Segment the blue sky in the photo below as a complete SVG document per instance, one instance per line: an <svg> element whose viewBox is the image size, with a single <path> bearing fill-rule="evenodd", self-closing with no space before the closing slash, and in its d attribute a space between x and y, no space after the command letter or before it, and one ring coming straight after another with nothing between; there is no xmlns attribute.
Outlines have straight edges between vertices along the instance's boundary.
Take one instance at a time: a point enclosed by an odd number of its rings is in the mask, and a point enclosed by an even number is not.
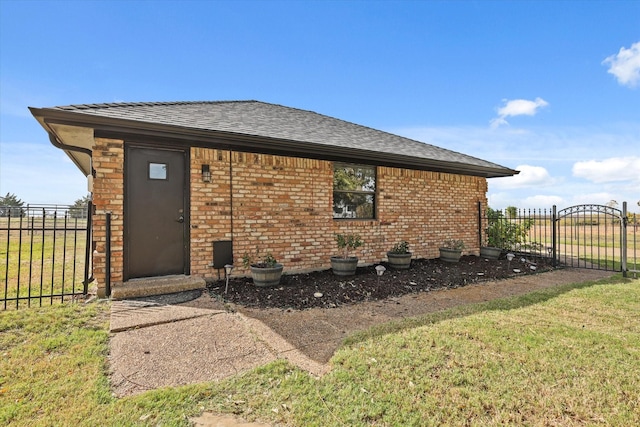
<svg viewBox="0 0 640 427"><path fill-rule="evenodd" d="M50 144L47 136L26 108L87 103L189 100L257 100L309 110L409 137L521 170L519 176L489 180L489 202L492 207L548 208L555 204L560 208L582 203L628 202L630 211L639 211L640 191L640 1L453 1L449 2L389 1L26 1L0 0L0 194L13 193L27 203L70 203L86 194L86 180L65 155Z"/></svg>

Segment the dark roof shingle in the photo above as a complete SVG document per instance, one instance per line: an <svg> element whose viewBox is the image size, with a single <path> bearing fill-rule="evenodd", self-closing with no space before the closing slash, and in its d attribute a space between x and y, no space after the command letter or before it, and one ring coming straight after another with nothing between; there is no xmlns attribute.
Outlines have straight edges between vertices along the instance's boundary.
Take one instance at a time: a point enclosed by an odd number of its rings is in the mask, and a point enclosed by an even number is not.
<svg viewBox="0 0 640 427"><path fill-rule="evenodd" d="M415 161L441 162L458 165L480 171L474 174L489 176L509 176L517 172L494 163L432 145L313 112L259 101L231 101L195 102L151 102L86 104L55 107L48 109L86 116L113 119L122 123L126 121L201 131L253 136L276 141L288 141L326 147L326 150L344 149L354 153L361 152L377 153L383 155L411 158ZM304 144L299 147L304 151Z"/></svg>

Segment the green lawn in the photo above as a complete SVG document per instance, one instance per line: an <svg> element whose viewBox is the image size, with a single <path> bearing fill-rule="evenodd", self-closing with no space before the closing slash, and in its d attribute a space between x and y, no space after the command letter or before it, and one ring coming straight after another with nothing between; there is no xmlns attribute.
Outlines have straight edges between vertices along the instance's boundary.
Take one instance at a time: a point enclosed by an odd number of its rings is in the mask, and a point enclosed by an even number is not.
<svg viewBox="0 0 640 427"><path fill-rule="evenodd" d="M86 231L81 230L76 233L72 230L47 231L46 233L13 230L10 234L0 233L0 299L22 297L47 296L64 293L82 293L83 287L86 240ZM21 300L19 306L38 305L38 301ZM16 308L16 301L9 301L6 308Z"/></svg>
<svg viewBox="0 0 640 427"><path fill-rule="evenodd" d="M621 271L621 258L616 256L609 259L601 259L593 257L580 257L580 260L600 266L603 269L607 268L613 271ZM627 270L632 271L627 275L633 275L633 271L637 271L640 270L640 258L628 257L627 260Z"/></svg>
<svg viewBox="0 0 640 427"><path fill-rule="evenodd" d="M419 318L383 325L351 337L332 359L333 371L318 380L281 360L224 381L148 392L131 398L115 399L110 394L106 372L108 303L81 305L64 305L0 313L0 425L188 425L188 418L206 410L274 423L302 426L437 425L640 425L640 280L616 278L607 281L558 287L523 296L463 307Z"/></svg>

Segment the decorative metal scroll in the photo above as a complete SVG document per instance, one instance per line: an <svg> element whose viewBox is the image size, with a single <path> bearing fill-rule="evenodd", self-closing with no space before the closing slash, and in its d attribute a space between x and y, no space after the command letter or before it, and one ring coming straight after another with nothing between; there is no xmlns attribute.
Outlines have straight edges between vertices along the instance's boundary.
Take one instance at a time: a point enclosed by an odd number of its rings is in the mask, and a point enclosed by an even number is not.
<svg viewBox="0 0 640 427"><path fill-rule="evenodd" d="M589 213L591 214L595 213L613 216L617 218L622 218L622 211L619 209L604 205L590 204L584 205L579 205L566 208L558 211L557 215L557 219L570 216Z"/></svg>

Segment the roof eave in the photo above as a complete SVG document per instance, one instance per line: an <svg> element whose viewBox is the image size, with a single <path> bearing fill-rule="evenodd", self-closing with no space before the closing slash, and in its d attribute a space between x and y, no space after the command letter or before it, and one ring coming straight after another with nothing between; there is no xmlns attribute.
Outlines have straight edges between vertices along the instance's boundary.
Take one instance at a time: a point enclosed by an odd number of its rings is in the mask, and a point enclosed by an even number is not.
<svg viewBox="0 0 640 427"><path fill-rule="evenodd" d="M397 154L304 142L303 150L300 141L272 138L263 136L194 128L99 116L48 108L35 108L29 107L30 111L50 134L55 135L50 125L51 123L92 128L96 133L117 134L125 134L135 137L155 137L169 139L177 142L222 148L241 151L323 159L341 161L354 161L372 163L378 165L484 177L489 178L514 176L520 172L504 167L489 167ZM56 136L56 140L65 143Z"/></svg>
<svg viewBox="0 0 640 427"><path fill-rule="evenodd" d="M92 155L91 150L85 149L87 148L67 144L47 122L44 115L38 115L34 112L35 108L29 107L30 110L36 119L41 125L47 133L49 137L49 140L53 146L64 151L71 160L85 176L89 176L92 173L90 164Z"/></svg>

